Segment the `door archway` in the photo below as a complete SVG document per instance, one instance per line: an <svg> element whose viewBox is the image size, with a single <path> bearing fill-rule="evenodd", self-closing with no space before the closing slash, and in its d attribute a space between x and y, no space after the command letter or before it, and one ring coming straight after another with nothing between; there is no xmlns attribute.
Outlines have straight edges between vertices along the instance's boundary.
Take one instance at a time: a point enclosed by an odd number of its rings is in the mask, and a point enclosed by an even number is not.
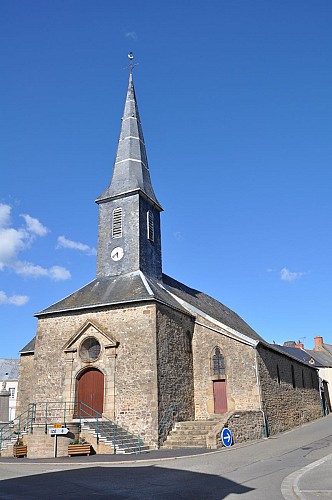
<svg viewBox="0 0 332 500"><path fill-rule="evenodd" d="M90 368L81 373L77 379L77 394L78 412L80 412L80 403L83 403L81 412L83 416L96 416L96 412L103 414L104 396L104 374L96 368Z"/></svg>

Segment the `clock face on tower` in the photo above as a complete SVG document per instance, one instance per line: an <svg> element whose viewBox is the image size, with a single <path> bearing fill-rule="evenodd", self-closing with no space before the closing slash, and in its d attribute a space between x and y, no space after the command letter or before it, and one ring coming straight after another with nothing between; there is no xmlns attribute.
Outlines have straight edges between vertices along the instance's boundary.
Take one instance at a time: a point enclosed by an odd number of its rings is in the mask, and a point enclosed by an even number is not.
<svg viewBox="0 0 332 500"><path fill-rule="evenodd" d="M118 261L121 260L124 254L124 251L122 247L117 247L113 249L111 253L111 257L114 261Z"/></svg>

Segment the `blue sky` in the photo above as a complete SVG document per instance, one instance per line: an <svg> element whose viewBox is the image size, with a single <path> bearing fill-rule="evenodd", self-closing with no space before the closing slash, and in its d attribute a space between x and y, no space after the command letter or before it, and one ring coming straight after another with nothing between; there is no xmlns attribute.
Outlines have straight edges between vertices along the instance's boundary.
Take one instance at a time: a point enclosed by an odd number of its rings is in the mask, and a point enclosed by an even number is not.
<svg viewBox="0 0 332 500"><path fill-rule="evenodd" d="M0 128L0 283L1 357L16 357L19 350L34 336L37 322L33 315L95 278L97 231L97 206L94 202L110 181L127 84L127 53L132 50L139 64L133 72L154 189L166 212L162 213L163 272L211 295L241 315L267 342L304 339L305 346L312 349L314 336L319 335L332 344L331 184L332 48L332 3L328 0L255 0L165 1L57 0L49 3L42 0L2 0L0 7Z"/></svg>

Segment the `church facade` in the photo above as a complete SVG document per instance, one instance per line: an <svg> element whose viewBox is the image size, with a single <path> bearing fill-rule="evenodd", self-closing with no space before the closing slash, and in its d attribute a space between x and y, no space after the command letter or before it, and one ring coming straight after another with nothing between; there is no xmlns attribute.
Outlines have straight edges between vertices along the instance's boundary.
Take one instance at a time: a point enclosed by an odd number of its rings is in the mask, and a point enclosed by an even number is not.
<svg viewBox="0 0 332 500"><path fill-rule="evenodd" d="M74 409L67 419L76 421L78 404L88 416L103 415L142 438L148 446L157 447L164 443L170 430L169 415L176 421L216 420L224 423L243 422L239 435L246 436L248 422L261 421L265 433L275 433L321 416L317 372L315 368L299 361L265 342L251 327L234 312L213 298L162 273L160 212L162 208L153 190L132 76L130 75L118 146L111 182L103 194L96 200L99 208L97 270L95 279L79 290L37 314L38 322L36 336L21 352L19 387L19 412L24 412L31 402L74 402Z"/></svg>

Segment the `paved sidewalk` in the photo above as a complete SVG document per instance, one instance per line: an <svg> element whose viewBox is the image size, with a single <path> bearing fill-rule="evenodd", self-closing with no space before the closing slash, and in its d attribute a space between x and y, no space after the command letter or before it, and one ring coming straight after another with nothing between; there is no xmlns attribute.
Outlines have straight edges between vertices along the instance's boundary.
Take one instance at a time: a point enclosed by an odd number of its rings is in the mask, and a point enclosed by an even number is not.
<svg viewBox="0 0 332 500"><path fill-rule="evenodd" d="M51 458L24 458L0 457L0 463L32 463L61 463L65 464L72 463L72 464L79 463L115 463L125 462L170 459L215 453L217 450L204 449L198 448L187 448L185 449L167 449L151 450L147 452L139 454L98 454L86 456L61 457Z"/></svg>
<svg viewBox="0 0 332 500"><path fill-rule="evenodd" d="M282 491L283 495L286 500L307 500L328 499L332 499L332 453L323 458L312 463L288 476L282 483Z"/></svg>

